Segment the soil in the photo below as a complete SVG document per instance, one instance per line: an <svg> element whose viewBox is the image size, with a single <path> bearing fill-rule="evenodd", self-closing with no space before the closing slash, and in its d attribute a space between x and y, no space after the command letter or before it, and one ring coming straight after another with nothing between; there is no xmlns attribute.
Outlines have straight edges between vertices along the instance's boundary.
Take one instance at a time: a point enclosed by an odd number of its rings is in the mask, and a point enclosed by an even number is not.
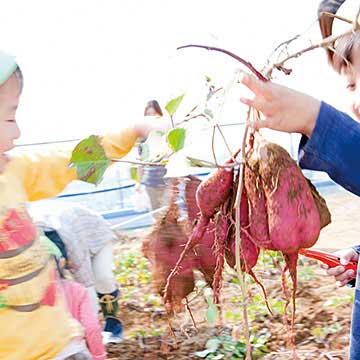
<svg viewBox="0 0 360 360"><path fill-rule="evenodd" d="M197 330L193 326L190 315L186 310L168 319L162 305L155 307L142 301L143 295L151 293L151 284L143 284L138 290L139 296L125 301L120 299L120 309L119 313L124 329L124 341L120 344L108 346L108 359L136 360L145 359L151 360L160 359L202 359L193 353L205 349L206 342L211 338L222 335L242 336L242 308L239 300L240 286L234 282L235 276L234 271L228 268L223 281L222 320L211 326L207 323L205 315L207 304L203 295L193 295L189 298L191 311L195 319ZM295 331L296 353L299 359L345 359L349 341L349 332L351 313L351 295L354 290L347 288L337 288L333 278L326 277L315 261L302 258L299 262L299 274ZM248 285L249 299L254 299L251 310L253 317L250 322L251 332L257 335L262 334L267 337L266 347L267 352L256 358L271 359L293 359L293 349L288 344L290 328L284 325L282 306L274 311L274 318L267 314L257 302L264 302L258 287L250 281ZM263 265L255 271L267 290L268 298L274 301L283 299L280 276L280 270L273 268L269 274ZM133 234L120 242L115 249L115 254L123 254L129 251L140 251L141 240L144 235L144 231ZM174 338L169 332L169 321L176 336L176 345ZM164 333L160 335L154 335L154 329L161 329ZM261 308L257 314L257 304ZM328 304L332 298L334 303ZM201 279L200 273L196 276Z"/></svg>

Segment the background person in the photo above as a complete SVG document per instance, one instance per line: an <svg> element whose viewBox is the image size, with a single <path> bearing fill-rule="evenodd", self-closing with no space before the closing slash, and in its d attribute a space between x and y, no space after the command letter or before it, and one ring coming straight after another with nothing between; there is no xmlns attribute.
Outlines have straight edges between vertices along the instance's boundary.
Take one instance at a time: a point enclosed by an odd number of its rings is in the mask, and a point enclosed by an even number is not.
<svg viewBox="0 0 360 360"><path fill-rule="evenodd" d="M90 297L94 313L98 314L99 304L105 321L103 336L105 342L119 343L122 339L122 322L117 318L119 291L112 268L113 267L112 244L117 238L107 221L98 213L78 204L54 201L50 205L48 201L43 204L33 204L30 211L38 227L43 230L45 234L62 252L67 262L67 267L75 280L85 286Z"/></svg>

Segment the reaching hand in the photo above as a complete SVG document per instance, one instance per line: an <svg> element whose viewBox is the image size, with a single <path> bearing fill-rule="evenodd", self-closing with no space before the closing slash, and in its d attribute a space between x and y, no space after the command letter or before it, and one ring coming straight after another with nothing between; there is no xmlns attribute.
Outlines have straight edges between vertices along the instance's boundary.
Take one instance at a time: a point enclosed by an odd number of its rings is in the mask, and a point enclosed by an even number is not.
<svg viewBox="0 0 360 360"><path fill-rule="evenodd" d="M296 132L301 133L309 137L314 129L316 120L320 107L320 101L310 96L283 86L270 82L266 82L259 80L253 76L243 72L240 77L240 82L250 89L254 94L254 99L242 98L239 100L247 105L251 106L258 110L265 116L264 120L256 121L252 126L257 129L264 127L285 132Z"/></svg>
<svg viewBox="0 0 360 360"><path fill-rule="evenodd" d="M337 284L341 287L347 284L353 278L354 272L353 270L345 270L345 266L338 266L330 268L325 264L321 263L320 265L322 268L327 270L327 275L334 276ZM350 262L353 261L357 262L359 258L359 254L355 250L351 248L346 248L333 253L333 254L339 256L341 264L346 265Z"/></svg>

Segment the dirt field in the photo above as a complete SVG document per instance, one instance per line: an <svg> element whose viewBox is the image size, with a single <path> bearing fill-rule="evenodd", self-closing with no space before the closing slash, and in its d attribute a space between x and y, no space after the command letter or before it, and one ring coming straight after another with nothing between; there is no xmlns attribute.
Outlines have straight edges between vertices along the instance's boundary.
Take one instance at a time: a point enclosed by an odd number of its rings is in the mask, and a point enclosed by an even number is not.
<svg viewBox="0 0 360 360"><path fill-rule="evenodd" d="M207 322L205 314L208 307L202 289L201 276L197 274L200 282L195 293L190 296L190 307L196 322L197 330L193 327L189 314L185 311L168 320L159 297L152 294L148 264L141 256L140 247L145 231L139 231L128 234L123 234L115 250L118 266L117 272L123 295L120 301L120 316L123 322L125 339L121 344L108 347L109 359L170 359L202 359L195 352L204 350L208 339L217 339L219 344L218 351L203 358L210 359L242 359L234 352L223 350L227 341L236 346L237 340L242 341L242 312L239 286L234 273L231 269L227 269L224 280L221 316L213 326ZM349 331L353 290L348 288L338 289L333 279L326 277L315 261L299 258L299 277L295 331L297 356L301 359L345 359L349 340ZM249 298L248 309L250 320L251 333L264 346L254 345L260 349L256 352L255 359L293 359L292 348L286 345L290 329L283 324L283 307L284 301L280 282L280 270L270 265L265 258L256 268L256 273L265 286L274 312L274 318L267 313L262 296L257 286L250 281L247 286ZM322 233L316 247L321 249L334 250L357 243L360 232L360 200L344 191L326 196L332 215L332 223ZM169 320L176 335L176 345L172 336L168 334ZM126 262L125 267L118 264Z"/></svg>

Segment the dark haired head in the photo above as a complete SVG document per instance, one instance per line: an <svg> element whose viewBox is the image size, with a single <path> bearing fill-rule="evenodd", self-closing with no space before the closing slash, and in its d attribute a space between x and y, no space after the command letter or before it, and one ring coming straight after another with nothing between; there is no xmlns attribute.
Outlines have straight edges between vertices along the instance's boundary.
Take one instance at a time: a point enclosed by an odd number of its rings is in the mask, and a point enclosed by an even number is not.
<svg viewBox="0 0 360 360"><path fill-rule="evenodd" d="M154 115L163 116L163 114L161 108L159 104L156 100L150 100L152 101L148 101L144 111L144 116Z"/></svg>
<svg viewBox="0 0 360 360"><path fill-rule="evenodd" d="M328 60L331 66L339 73L341 72L342 68L352 62L351 57L354 45L360 45L360 34L358 30L357 32L341 37L328 47L326 49ZM335 19L332 15L336 15L341 7L345 2L345 0L322 0L319 6L318 11L320 29L323 39L333 35L333 27L334 21L343 21L339 19Z"/></svg>

